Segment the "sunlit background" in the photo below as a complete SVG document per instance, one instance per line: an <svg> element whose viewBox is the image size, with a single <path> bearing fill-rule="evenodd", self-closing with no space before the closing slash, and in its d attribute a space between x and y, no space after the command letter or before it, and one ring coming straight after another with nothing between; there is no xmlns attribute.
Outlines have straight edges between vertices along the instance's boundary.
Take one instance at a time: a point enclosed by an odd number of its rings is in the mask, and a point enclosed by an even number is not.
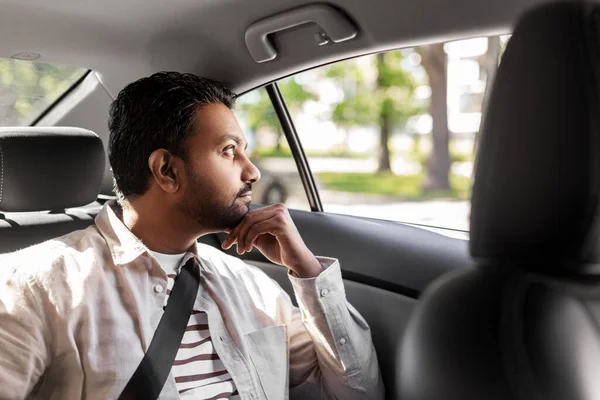
<svg viewBox="0 0 600 400"><path fill-rule="evenodd" d="M463 230L468 230L469 197L474 156L488 80L494 73L509 36L476 38L375 54L341 62L306 71L278 82L289 108L312 170L317 180L325 211ZM237 114L249 139L252 157L266 173L284 188L282 193L265 196L267 203L283 199L290 207L308 209L308 205L296 172L289 148L264 88L249 93L240 98Z"/></svg>

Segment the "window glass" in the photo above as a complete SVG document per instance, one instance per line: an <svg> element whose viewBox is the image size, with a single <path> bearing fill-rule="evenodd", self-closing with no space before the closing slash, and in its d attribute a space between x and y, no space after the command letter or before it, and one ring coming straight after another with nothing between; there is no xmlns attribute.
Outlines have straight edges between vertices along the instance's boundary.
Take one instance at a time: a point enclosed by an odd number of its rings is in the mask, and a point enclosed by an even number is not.
<svg viewBox="0 0 600 400"><path fill-rule="evenodd" d="M261 171L261 180L253 186L253 203L266 204L284 203L290 208L311 211L296 165L276 114L265 88L261 88L238 97L235 113L245 133L248 143L247 151L252 161ZM283 93L294 99L297 87L293 84L282 85Z"/></svg>
<svg viewBox="0 0 600 400"><path fill-rule="evenodd" d="M483 37L374 54L340 62L298 74L279 82L316 180L325 211L463 230L468 230L469 201L476 135L479 129L488 76L493 74L508 37Z"/></svg>
<svg viewBox="0 0 600 400"><path fill-rule="evenodd" d="M0 126L26 126L31 124L50 106L88 71L84 68L69 66L65 66L11 59L0 59Z"/></svg>

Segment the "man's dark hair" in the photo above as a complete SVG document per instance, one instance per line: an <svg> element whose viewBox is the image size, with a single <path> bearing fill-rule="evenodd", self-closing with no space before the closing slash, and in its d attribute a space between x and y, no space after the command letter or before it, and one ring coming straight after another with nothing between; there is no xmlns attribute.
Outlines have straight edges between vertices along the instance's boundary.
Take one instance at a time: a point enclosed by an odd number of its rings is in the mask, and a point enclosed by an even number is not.
<svg viewBox="0 0 600 400"><path fill-rule="evenodd" d="M215 103L221 103L231 109L235 103L235 94L218 81L189 74L174 72L160 72L134 82L125 87L111 104L108 123L110 133L109 142L109 159L115 181L115 190L120 199L136 197L146 192L151 174L148 164L149 156L157 149L162 148L179 157L186 159L186 140L192 129L199 106Z"/></svg>

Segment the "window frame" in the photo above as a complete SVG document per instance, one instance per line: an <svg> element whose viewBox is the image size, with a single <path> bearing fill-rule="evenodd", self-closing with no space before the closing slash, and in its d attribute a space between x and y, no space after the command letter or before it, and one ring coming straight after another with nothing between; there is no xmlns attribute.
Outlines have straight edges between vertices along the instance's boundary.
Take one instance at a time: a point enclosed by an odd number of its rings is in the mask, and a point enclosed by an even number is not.
<svg viewBox="0 0 600 400"><path fill-rule="evenodd" d="M291 152L299 173L310 206L311 212L323 212L323 208L314 177L312 173L306 156L300 140L294 125L293 120L280 90L276 81L265 86L265 87L280 123L281 127L290 147Z"/></svg>
<svg viewBox="0 0 600 400"><path fill-rule="evenodd" d="M89 76L92 71L91 69L87 69L80 78L79 78L63 93L54 101L47 106L28 126L35 126L45 117L57 106L68 96L77 88L81 85L84 80Z"/></svg>

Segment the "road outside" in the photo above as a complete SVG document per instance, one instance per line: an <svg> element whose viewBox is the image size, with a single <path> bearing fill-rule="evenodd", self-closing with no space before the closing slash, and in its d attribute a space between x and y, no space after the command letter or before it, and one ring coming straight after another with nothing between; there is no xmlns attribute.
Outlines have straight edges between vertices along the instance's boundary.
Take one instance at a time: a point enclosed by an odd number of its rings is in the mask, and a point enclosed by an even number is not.
<svg viewBox="0 0 600 400"><path fill-rule="evenodd" d="M437 199L418 201L406 201L391 197L371 194L352 193L327 190L322 183L317 181L319 192L325 211L335 213L426 225L468 231L468 222L470 207L469 202L449 199ZM286 202L289 208L309 210L304 189L300 180L295 163L292 159L280 158L261 158L261 166L277 176L285 183L289 196ZM313 175L323 172L375 172L377 165L376 159L310 158L310 167ZM400 174L404 171L400 170L403 166L405 171L412 172L412 166L393 163L394 172Z"/></svg>

